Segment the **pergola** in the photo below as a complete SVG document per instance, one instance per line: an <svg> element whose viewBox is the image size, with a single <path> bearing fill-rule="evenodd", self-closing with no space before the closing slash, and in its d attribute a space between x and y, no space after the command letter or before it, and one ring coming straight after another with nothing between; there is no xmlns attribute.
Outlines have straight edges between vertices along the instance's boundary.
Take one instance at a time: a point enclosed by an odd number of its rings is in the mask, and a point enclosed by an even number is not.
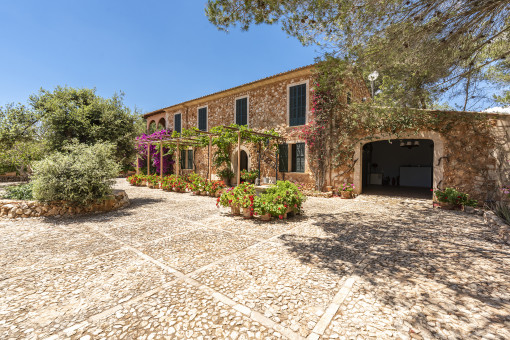
<svg viewBox="0 0 510 340"><path fill-rule="evenodd" d="M172 137L172 135L167 133L167 134L155 138L147 139L147 175L150 175L150 145L159 145L160 149L160 177L163 178L163 144L171 144L176 145L177 152L176 153L176 174L178 175L180 171L180 157L179 146L181 145L201 147L203 146L200 141L196 136L186 136ZM238 139L238 146L237 179L237 183L240 183L241 150L242 140L242 132L239 128L227 126L222 126L222 128L233 131L237 131ZM194 131L199 134L205 134L209 136L208 153L208 180L211 181L211 163L212 141L213 136L219 136L219 134L198 130ZM284 139L283 137L252 131L243 131L247 133L275 139L279 141ZM278 165L278 158L276 154L276 161L275 170L277 179ZM137 154L136 167L136 173L139 174L138 158ZM260 167L260 158L259 160L259 169Z"/></svg>

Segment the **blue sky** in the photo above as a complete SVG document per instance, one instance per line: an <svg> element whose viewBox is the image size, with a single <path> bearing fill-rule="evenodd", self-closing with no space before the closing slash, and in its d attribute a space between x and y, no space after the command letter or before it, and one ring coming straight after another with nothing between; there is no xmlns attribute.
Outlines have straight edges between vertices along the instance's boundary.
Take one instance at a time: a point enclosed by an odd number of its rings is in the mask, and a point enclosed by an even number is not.
<svg viewBox="0 0 510 340"><path fill-rule="evenodd" d="M125 104L132 108L136 106L144 112L150 111L312 63L318 54L315 47L304 47L294 38L290 38L276 26L254 26L248 33L234 28L229 34L219 31L207 21L204 12L206 0L166 1L89 0L85 1L53 0L21 0L11 1L5 0L0 2L0 106L13 102L25 102L30 94L35 93L41 88L52 89L59 84L74 87L96 87L99 95L109 96L118 91L125 91Z"/></svg>

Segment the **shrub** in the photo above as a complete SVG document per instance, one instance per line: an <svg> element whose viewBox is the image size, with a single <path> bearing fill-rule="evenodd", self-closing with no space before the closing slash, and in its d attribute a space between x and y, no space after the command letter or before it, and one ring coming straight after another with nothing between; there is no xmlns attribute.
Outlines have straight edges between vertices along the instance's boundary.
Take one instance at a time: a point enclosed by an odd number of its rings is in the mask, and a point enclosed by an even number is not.
<svg viewBox="0 0 510 340"><path fill-rule="evenodd" d="M279 181L274 185L270 186L265 193L256 198L254 203L255 209L255 213L263 215L269 212L272 216L282 218L289 208L297 212L301 211L302 205L306 198L301 192L296 185L288 181Z"/></svg>
<svg viewBox="0 0 510 340"><path fill-rule="evenodd" d="M33 200L32 183L27 183L29 184L23 184L14 186L10 186L6 188L6 192L3 197L3 198L7 199L26 200Z"/></svg>
<svg viewBox="0 0 510 340"><path fill-rule="evenodd" d="M67 201L78 204L86 204L93 201L103 199L111 193L115 178L119 172L120 168L113 158L115 148L109 143L98 143L91 146L83 144L73 144L66 146L64 152L56 152L41 161L34 163L33 190L34 198L41 201Z"/></svg>
<svg viewBox="0 0 510 340"><path fill-rule="evenodd" d="M439 202L448 203L459 206L459 205L466 206L477 206L477 201L475 200L469 199L469 195L465 193L460 192L453 188L447 188L443 190L439 190L433 191L436 197Z"/></svg>
<svg viewBox="0 0 510 340"><path fill-rule="evenodd" d="M501 202L495 202L497 203L490 204L489 203L488 208L494 212L497 216L503 219L506 223L510 225L510 208L507 203Z"/></svg>
<svg viewBox="0 0 510 340"><path fill-rule="evenodd" d="M259 170L256 169L251 171L243 170L242 170L240 175L241 179L248 181L252 183L256 180L255 179L259 177Z"/></svg>

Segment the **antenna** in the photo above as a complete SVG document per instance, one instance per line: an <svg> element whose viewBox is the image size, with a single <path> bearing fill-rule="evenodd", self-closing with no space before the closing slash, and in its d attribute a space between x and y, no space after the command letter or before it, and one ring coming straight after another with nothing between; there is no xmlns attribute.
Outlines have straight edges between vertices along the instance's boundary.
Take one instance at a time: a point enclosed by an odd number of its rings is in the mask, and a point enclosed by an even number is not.
<svg viewBox="0 0 510 340"><path fill-rule="evenodd" d="M372 98L374 98L374 81L378 78L379 74L377 71L375 71L368 75L368 79L371 83Z"/></svg>

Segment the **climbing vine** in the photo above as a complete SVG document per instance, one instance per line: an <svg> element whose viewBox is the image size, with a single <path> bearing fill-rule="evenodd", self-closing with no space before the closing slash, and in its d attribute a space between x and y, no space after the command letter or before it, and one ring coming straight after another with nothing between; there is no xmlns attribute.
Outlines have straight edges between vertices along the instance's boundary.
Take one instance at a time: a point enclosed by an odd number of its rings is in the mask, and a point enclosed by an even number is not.
<svg viewBox="0 0 510 340"><path fill-rule="evenodd" d="M350 84L354 84L361 79L361 72L350 63L327 56L324 61L317 64L313 82L312 106L308 124L302 129L301 134L307 145L310 165L315 176L317 190L321 190L325 182L325 175L329 167L342 170L336 176L350 173L359 160L354 158L356 145L362 141L381 140L381 135L390 138L397 138L402 135L426 130L439 132L449 145L472 145L475 149L481 146L486 150L490 149L494 142L490 121L485 114L444 111L421 110L403 107L399 108L379 107L369 100L365 101L351 96ZM474 157L488 153L481 150L473 150L460 156L465 158ZM464 159L461 163L473 165L480 162ZM477 146L472 143L474 138L480 141ZM458 131L465 131L460 135Z"/></svg>

